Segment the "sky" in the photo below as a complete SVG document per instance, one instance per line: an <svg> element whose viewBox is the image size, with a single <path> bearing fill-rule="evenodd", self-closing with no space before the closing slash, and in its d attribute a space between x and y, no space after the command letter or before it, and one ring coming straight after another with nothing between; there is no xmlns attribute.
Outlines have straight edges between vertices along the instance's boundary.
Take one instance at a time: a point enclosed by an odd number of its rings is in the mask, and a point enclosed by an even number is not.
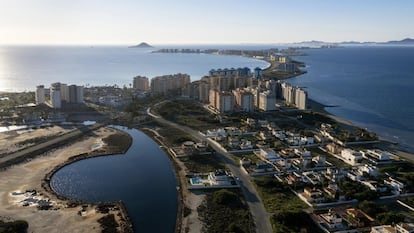
<svg viewBox="0 0 414 233"><path fill-rule="evenodd" d="M198 0L69 0L0 0L0 44L34 44L69 45L136 44L144 41L153 44L266 44L285 43L318 40L331 42L350 41L379 41L398 40L409 37L414 38L414 0L348 0L344 1L320 0Z"/></svg>

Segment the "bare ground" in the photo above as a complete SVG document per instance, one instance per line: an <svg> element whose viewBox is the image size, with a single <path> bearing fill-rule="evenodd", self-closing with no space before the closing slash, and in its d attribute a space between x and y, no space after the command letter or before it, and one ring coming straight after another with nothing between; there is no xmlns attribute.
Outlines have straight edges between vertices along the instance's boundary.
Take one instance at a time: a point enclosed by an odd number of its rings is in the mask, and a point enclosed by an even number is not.
<svg viewBox="0 0 414 233"><path fill-rule="evenodd" d="M45 176L55 167L63 163L73 156L84 153L88 153L95 149L104 150L105 146L102 139L118 131L110 128L102 128L94 132L94 136L89 137L63 148L57 149L48 153L43 156L36 158L28 162L16 165L0 172L0 217L17 220L18 219L26 220L29 224L28 232L102 232L98 219L106 215L95 211L95 206L89 205L81 216L79 213L83 208L79 206L68 209L67 202L56 198L53 194L48 193L42 188L41 183ZM24 192L27 190L36 190L35 199L43 199L52 203L52 209L48 210L39 210L35 205L23 206L21 201L26 197L19 192ZM111 211L117 216L117 211ZM44 134L40 130L39 135ZM36 133L31 136L36 136Z"/></svg>

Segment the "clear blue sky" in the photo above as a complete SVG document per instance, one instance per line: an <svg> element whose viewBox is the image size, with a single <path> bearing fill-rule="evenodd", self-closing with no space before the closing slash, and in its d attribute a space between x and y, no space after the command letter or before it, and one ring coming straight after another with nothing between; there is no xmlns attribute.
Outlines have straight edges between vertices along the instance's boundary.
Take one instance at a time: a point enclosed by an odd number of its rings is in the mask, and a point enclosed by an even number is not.
<svg viewBox="0 0 414 233"><path fill-rule="evenodd" d="M92 0L0 0L0 44L134 44L144 41L155 44L218 43L277 43L296 42L308 40L339 41L381 41L396 40L414 36L414 0L348 0L344 1L322 0L258 0L254 1L240 0Z"/></svg>

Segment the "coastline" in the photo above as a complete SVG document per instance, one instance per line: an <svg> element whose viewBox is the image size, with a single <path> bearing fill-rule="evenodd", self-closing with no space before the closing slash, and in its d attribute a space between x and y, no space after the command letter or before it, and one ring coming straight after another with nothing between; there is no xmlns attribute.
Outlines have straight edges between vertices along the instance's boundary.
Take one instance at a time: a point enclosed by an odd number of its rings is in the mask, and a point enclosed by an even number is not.
<svg viewBox="0 0 414 233"><path fill-rule="evenodd" d="M29 224L29 232L42 232L46 231L55 232L100 232L106 227L110 227L114 221L119 225L123 232L132 232L132 225L125 208L121 202L115 203L92 203L84 202L59 195L50 188L50 178L57 170L71 163L88 158L113 154L119 154L117 150L109 145L103 145L99 148L94 150L92 146L103 139L111 135L116 135L120 133L118 130L110 128L102 128L95 131L93 135L87 135L80 140L47 152L41 156L26 162L16 164L4 170L0 171L1 177L9 177L0 181L0 201L2 208L0 210L0 216L6 216L12 219L25 219ZM51 203L51 207L44 208L40 208L34 205L28 206L23 206L20 193L28 193L23 190L34 190L34 195L33 200L40 200ZM59 225L59 229L55 228Z"/></svg>
<svg viewBox="0 0 414 233"><path fill-rule="evenodd" d="M387 140L383 138L379 137L379 141L381 142L376 145L376 146L397 156L409 162L414 164L414 154L410 152L405 150L395 143ZM353 127L362 128L350 121L344 118L342 118L326 111L326 108L331 107L337 107L335 106L331 106L325 105L312 99L308 99L308 105L311 110L315 112L317 112L326 116L332 119L336 122Z"/></svg>

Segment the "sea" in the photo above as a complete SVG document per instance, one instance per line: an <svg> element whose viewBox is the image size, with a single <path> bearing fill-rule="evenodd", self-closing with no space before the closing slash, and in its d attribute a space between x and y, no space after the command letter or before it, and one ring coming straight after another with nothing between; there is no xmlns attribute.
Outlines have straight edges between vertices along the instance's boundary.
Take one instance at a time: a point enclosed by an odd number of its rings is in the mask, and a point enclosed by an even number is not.
<svg viewBox="0 0 414 233"><path fill-rule="evenodd" d="M414 151L414 46L381 46L352 46L324 49L307 49L302 51L307 55L294 58L305 62L307 73L289 80L292 84L306 88L310 98L329 106L337 106L327 108L328 112L351 121L357 125L375 132L383 138L397 143L407 150ZM133 77L139 75L151 78L156 76L177 73L188 73L193 81L207 75L210 69L248 67L252 69L256 67L265 68L270 65L265 61L238 56L199 54L165 53L151 53L158 48L177 48L261 49L282 47L277 45L246 45L193 45L183 46L165 45L150 49L130 48L123 46L0 46L0 91L33 91L38 84L48 86L54 82L59 82L88 86L106 85L129 86L132 82Z"/></svg>
<svg viewBox="0 0 414 233"><path fill-rule="evenodd" d="M206 75L211 69L248 67L252 70L256 67L265 68L270 65L265 61L235 56L226 56L202 54L158 53L153 53L157 48L148 49L132 48L125 46L2 46L0 50L0 91L14 92L19 91L34 91L37 85L44 85L48 87L55 82L88 86L110 86L129 87L134 77L138 75L151 78L156 76L179 73L189 74L192 80L197 80Z"/></svg>
<svg viewBox="0 0 414 233"><path fill-rule="evenodd" d="M306 65L306 74L288 80L288 82L306 89L310 98L316 101L329 106L336 106L326 108L327 111L342 118L346 119L359 126L375 132L381 137L393 142L399 143L400 147L409 151L414 152L414 46L353 46L325 49L311 49L303 50L306 56L295 57L296 60L303 61Z"/></svg>

